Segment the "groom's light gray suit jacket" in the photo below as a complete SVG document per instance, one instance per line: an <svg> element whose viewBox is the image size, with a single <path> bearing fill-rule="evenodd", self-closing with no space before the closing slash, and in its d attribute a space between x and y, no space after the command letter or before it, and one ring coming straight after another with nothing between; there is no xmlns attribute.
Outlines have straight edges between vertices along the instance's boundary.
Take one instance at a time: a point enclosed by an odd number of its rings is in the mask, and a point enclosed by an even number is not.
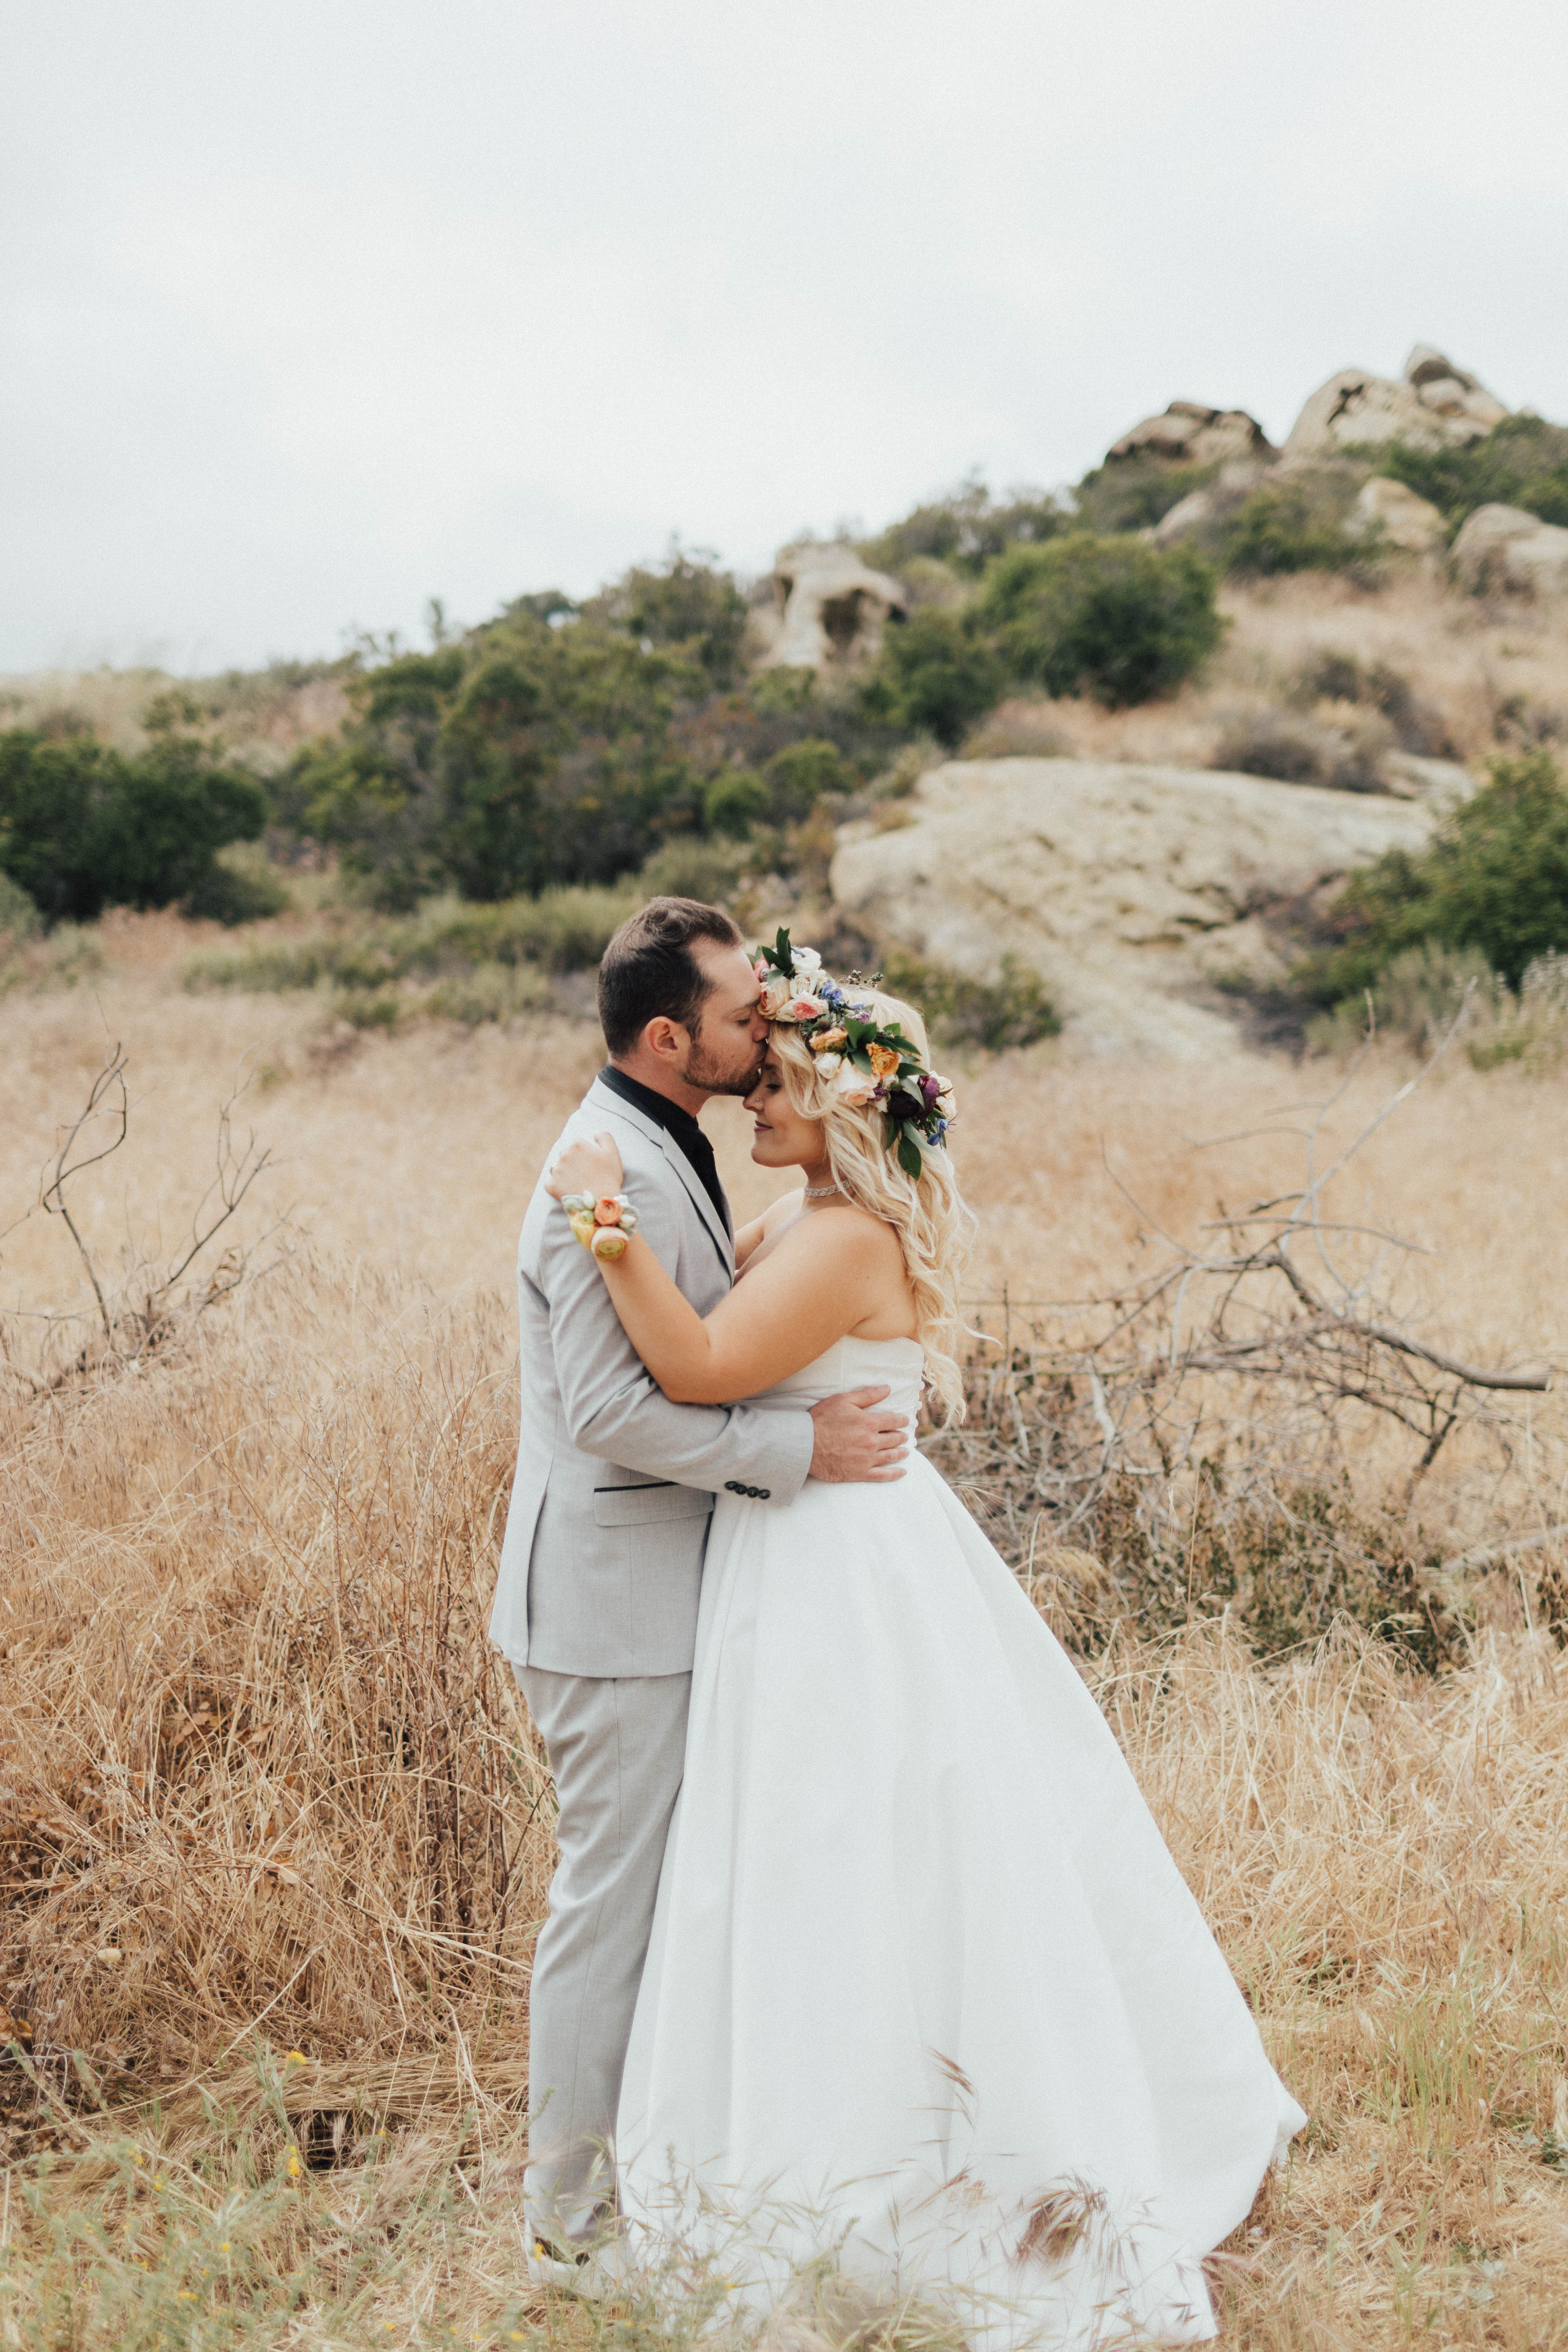
<svg viewBox="0 0 1568 2352"><path fill-rule="evenodd" d="M716 1489L740 1489L783 1506L795 1498L808 1473L815 1431L806 1412L679 1405L663 1397L622 1330L597 1265L572 1235L565 1215L540 1181L524 1218L518 1255L521 1371L521 1436L489 1634L513 1664L595 1678L684 1673L692 1664L703 1552ZM659 1124L596 1080L549 1157L572 1139L613 1131L622 1157L626 1196L638 1213L638 1231L698 1312L710 1313L734 1281L733 1245L702 1183L676 1141Z"/></svg>

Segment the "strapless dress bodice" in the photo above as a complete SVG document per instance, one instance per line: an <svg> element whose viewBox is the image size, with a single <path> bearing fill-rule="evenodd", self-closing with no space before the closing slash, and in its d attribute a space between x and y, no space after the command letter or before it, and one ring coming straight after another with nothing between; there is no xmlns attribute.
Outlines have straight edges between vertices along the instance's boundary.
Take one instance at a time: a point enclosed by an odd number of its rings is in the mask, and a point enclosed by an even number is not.
<svg viewBox="0 0 1568 2352"><path fill-rule="evenodd" d="M890 1392L882 1409L914 1415L919 1408L925 1355L920 1341L910 1339L872 1340L846 1336L821 1356L748 1402L756 1406L801 1409L852 1390L885 1384Z"/></svg>

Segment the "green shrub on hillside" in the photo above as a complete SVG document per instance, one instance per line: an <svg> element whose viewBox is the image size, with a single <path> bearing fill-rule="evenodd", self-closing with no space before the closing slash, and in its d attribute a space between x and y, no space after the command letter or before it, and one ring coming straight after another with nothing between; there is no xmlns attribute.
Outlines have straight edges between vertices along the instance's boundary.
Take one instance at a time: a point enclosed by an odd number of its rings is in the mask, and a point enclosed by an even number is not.
<svg viewBox="0 0 1568 2352"><path fill-rule="evenodd" d="M268 814L265 795L254 780L216 763L198 743L171 731L158 736L143 755L128 760L84 735L49 739L31 729L0 734L0 871L25 891L47 920L90 920L110 904L151 908L221 891L215 879L215 853L227 843L260 836Z"/></svg>
<svg viewBox="0 0 1568 2352"><path fill-rule="evenodd" d="M1017 491L1010 498L995 501L984 483L972 477L952 492L917 507L910 515L858 546L865 562L895 574L912 562L934 558L963 575L978 576L989 562L1013 545L1042 542L1072 528L1072 517L1055 497L1039 491Z"/></svg>
<svg viewBox="0 0 1568 2352"><path fill-rule="evenodd" d="M773 824L802 822L822 800L847 796L856 790L861 779L835 742L821 737L807 737L779 751L766 763L763 772L766 792L764 813Z"/></svg>
<svg viewBox="0 0 1568 2352"><path fill-rule="evenodd" d="M1084 477L1073 492L1076 513L1075 528L1103 535L1141 530L1155 526L1179 502L1195 489L1207 486L1219 473L1218 464L1181 465L1150 456L1105 462Z"/></svg>
<svg viewBox="0 0 1568 2352"><path fill-rule="evenodd" d="M1022 1047L1060 1033L1061 1020L1040 975L1015 954L1004 955L997 981L984 982L895 948L884 959L883 983L891 993L913 1003L921 1013L934 1040L942 1044L976 1046L994 1051Z"/></svg>
<svg viewBox="0 0 1568 2352"><path fill-rule="evenodd" d="M716 568L708 550L682 551L677 544L660 570L635 568L581 608L584 619L616 626L649 649L670 649L699 664L711 686L721 688L735 683L742 669L742 649L747 624L747 604L731 574Z"/></svg>
<svg viewBox="0 0 1568 2352"><path fill-rule="evenodd" d="M863 706L878 719L903 731L931 733L947 749L955 748L973 723L996 704L1005 688L1005 674L997 656L971 616L932 606L914 612L904 624L889 628L875 667L863 690Z"/></svg>
<svg viewBox="0 0 1568 2352"><path fill-rule="evenodd" d="M1520 507L1558 525L1568 525L1568 427L1550 424L1542 418L1522 415L1506 418L1485 438L1468 446L1422 450L1396 443L1365 454L1374 456L1378 471L1401 482L1441 509L1452 536L1473 509L1489 502Z"/></svg>
<svg viewBox="0 0 1568 2352"><path fill-rule="evenodd" d="M1420 856L1393 850L1348 882L1333 910L1333 942L1304 961L1298 976L1305 992L1328 1005L1373 985L1404 951L1427 941L1447 949L1472 950L1515 991L1527 967L1552 951L1568 950L1568 793L1549 752L1539 751L1492 764L1491 781L1448 819L1432 846Z"/></svg>
<svg viewBox="0 0 1568 2352"><path fill-rule="evenodd" d="M355 686L356 720L341 744L314 747L295 762L284 790L305 831L333 846L382 907L405 909L444 886L491 901L568 883L607 883L641 862L668 834L701 827L703 779L670 741L676 709L707 692L705 673L684 655L649 651L617 629L584 619L559 628L516 610L459 646L403 656L370 672Z"/></svg>
<svg viewBox="0 0 1568 2352"><path fill-rule="evenodd" d="M997 560L986 572L977 611L1009 676L1042 687L1053 697L1086 692L1110 708L1136 703L1175 690L1218 645L1224 628L1215 604L1215 576L1211 565L1187 547L1162 550L1138 539L1076 533L1039 548L1016 548Z"/></svg>
<svg viewBox="0 0 1568 2352"><path fill-rule="evenodd" d="M1251 493L1219 530L1218 554L1226 572L1253 576L1268 576L1308 570L1345 570L1366 564L1371 550L1367 541L1352 539L1344 529L1343 509L1348 500L1337 477L1325 481L1307 476L1294 476L1282 481L1266 482Z"/></svg>
<svg viewBox="0 0 1568 2352"><path fill-rule="evenodd" d="M260 940L239 950L199 953L185 964L184 985L194 993L234 990L261 992L331 987L345 992L374 992L406 980L427 981L528 967L539 973L558 974L595 969L612 934L646 894L643 890L564 888L499 903L469 904L450 897L435 900L410 917L362 917L356 921L326 925L302 937Z"/></svg>

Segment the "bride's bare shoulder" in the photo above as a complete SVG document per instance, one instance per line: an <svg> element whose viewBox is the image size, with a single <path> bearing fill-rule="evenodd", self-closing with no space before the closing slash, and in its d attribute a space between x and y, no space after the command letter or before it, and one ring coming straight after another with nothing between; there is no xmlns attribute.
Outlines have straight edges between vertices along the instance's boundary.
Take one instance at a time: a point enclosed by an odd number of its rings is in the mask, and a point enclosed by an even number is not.
<svg viewBox="0 0 1568 2352"><path fill-rule="evenodd" d="M797 1213L778 1236L777 1246L781 1253L787 1248L797 1260L808 1255L835 1257L852 1252L873 1258L886 1256L889 1264L902 1267L902 1250L895 1231L876 1214L850 1202L836 1202L806 1213Z"/></svg>

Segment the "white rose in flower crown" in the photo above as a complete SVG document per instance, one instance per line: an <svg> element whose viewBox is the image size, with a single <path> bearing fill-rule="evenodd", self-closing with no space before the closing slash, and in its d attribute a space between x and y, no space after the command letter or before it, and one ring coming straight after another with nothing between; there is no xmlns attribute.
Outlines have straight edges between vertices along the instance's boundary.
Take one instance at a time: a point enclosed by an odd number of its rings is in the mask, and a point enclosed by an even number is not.
<svg viewBox="0 0 1568 2352"><path fill-rule="evenodd" d="M763 1017L771 1021L781 1017L794 992L792 984L780 977L770 977L763 982L759 1008Z"/></svg>
<svg viewBox="0 0 1568 2352"><path fill-rule="evenodd" d="M852 1062L845 1061L836 1076L834 1090L840 1098L853 1106L862 1105L871 1100L877 1091L877 1082L874 1077L858 1068Z"/></svg>
<svg viewBox="0 0 1568 2352"><path fill-rule="evenodd" d="M822 961L819 952L808 947L792 947L792 958L793 969L796 974L810 974L822 970Z"/></svg>
<svg viewBox="0 0 1568 2352"><path fill-rule="evenodd" d="M832 1080L844 1066L844 1055L831 1050L824 1052L816 1057L815 1066L817 1073L824 1080Z"/></svg>
<svg viewBox="0 0 1568 2352"><path fill-rule="evenodd" d="M938 1115L945 1121L950 1123L956 1118L956 1105L955 1097L951 1086L944 1084L937 1097L935 1107Z"/></svg>

